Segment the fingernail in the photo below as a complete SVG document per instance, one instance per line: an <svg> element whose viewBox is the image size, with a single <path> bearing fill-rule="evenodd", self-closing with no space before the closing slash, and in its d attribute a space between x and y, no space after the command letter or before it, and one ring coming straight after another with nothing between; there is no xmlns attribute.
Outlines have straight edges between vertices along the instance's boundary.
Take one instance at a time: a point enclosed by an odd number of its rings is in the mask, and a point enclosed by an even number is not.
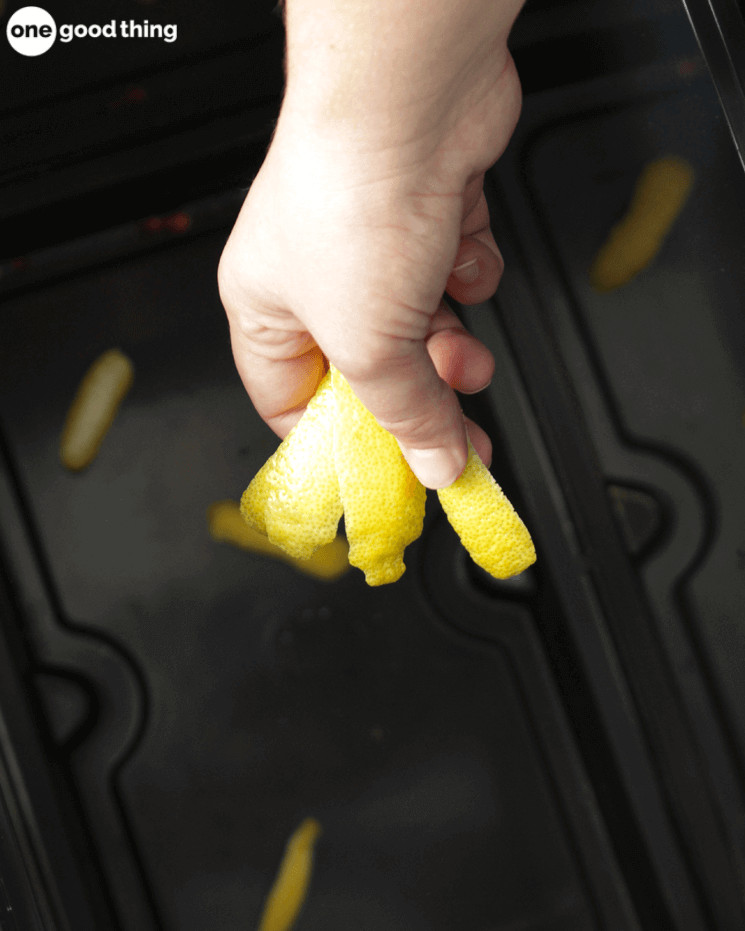
<svg viewBox="0 0 745 931"><path fill-rule="evenodd" d="M453 274L461 282L465 284L469 284L474 282L479 277L480 273L478 259L475 258L453 268Z"/></svg>
<svg viewBox="0 0 745 931"><path fill-rule="evenodd" d="M491 379L482 386L478 388L467 391L462 389L458 389L459 393L467 395L473 395L483 391L491 385L493 379Z"/></svg>
<svg viewBox="0 0 745 931"><path fill-rule="evenodd" d="M405 457L415 475L424 486L431 489L445 488L452 484L463 471L464 465L456 455L445 449L439 448L437 449L411 449L404 452Z"/></svg>

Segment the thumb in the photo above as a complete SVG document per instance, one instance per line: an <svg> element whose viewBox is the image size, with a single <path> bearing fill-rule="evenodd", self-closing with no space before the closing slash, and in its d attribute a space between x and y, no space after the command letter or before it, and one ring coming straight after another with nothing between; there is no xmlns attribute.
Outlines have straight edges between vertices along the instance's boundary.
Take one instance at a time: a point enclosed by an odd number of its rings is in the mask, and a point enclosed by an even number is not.
<svg viewBox="0 0 745 931"><path fill-rule="evenodd" d="M464 419L454 391L439 376L423 342L407 340L407 348L398 347L397 355L371 362L362 368L337 366L348 381L353 391L382 427L394 435L410 467L422 484L431 489L447 487L462 473L467 461L467 443Z"/></svg>

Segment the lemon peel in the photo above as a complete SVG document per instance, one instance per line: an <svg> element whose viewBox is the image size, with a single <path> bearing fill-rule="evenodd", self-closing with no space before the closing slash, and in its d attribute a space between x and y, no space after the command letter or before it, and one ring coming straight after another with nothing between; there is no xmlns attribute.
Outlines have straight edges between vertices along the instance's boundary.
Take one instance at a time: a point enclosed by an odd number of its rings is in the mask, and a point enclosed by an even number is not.
<svg viewBox="0 0 745 931"><path fill-rule="evenodd" d="M335 537L342 510L337 473L333 458L333 437L336 406L331 384L331 375L327 372L301 419L258 473L241 498L241 513L248 524L296 559L308 559L317 548L331 542Z"/></svg>
<svg viewBox="0 0 745 931"><path fill-rule="evenodd" d="M107 433L112 425L119 407L132 385L134 376L134 369L131 360L119 349L109 349L97 358L83 377L67 415L60 443L60 457L63 465L71 471L80 471L88 467L96 457Z"/></svg>
<svg viewBox="0 0 745 931"><path fill-rule="evenodd" d="M284 561L303 573L321 579L331 581L336 579L349 570L348 551L348 543L341 535L337 535L331 542L320 547L306 560L295 559L284 550L270 542L266 536L248 525L241 514L238 502L231 499L214 502L208 509L207 515L209 532L214 540L228 543L238 548Z"/></svg>
<svg viewBox="0 0 745 931"><path fill-rule="evenodd" d="M294 926L308 893L313 865L314 846L321 832L321 826L315 818L305 818L287 842L277 876L265 903L264 909L257 931L289 931Z"/></svg>
<svg viewBox="0 0 745 931"><path fill-rule="evenodd" d="M626 284L653 261L688 199L694 180L694 169L685 159L675 156L663 156L647 163L637 181L628 209L620 221L613 226L595 258L590 271L590 282L597 292L607 292Z"/></svg>
<svg viewBox="0 0 745 931"><path fill-rule="evenodd" d="M393 435L380 426L355 395L345 378L332 365L299 422L255 477L242 497L241 513L248 524L291 555L308 554L334 537L342 511L349 545L349 563L364 571L367 584L375 586L397 581L405 571L404 548L422 534L426 491L407 464ZM448 488L437 491L446 515L477 564L499 579L520 573L535 561L536 553L528 530L469 442L468 462L462 475Z"/></svg>
<svg viewBox="0 0 745 931"><path fill-rule="evenodd" d="M469 442L468 460L465 470L453 484L437 492L445 514L472 558L479 566L498 579L509 578L523 571L536 561L536 552L529 532L504 493Z"/></svg>
<svg viewBox="0 0 745 931"><path fill-rule="evenodd" d="M356 397L345 378L332 366L332 385L337 404L334 437L334 454L344 512L345 528L350 545L349 562L363 571L368 585L375 586L396 581L405 571L403 556L405 547L421 535L424 517L426 490L416 478L404 458L396 440L389 432L381 428L373 416Z"/></svg>

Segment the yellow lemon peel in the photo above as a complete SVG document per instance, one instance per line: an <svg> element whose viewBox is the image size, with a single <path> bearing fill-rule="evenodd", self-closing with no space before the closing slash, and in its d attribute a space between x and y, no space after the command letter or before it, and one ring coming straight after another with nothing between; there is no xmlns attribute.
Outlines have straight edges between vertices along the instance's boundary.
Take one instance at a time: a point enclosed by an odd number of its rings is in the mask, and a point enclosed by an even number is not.
<svg viewBox="0 0 745 931"><path fill-rule="evenodd" d="M277 876L265 903L264 909L257 931L289 931L294 926L307 895L310 883L313 863L314 846L322 830L318 821L312 818L306 818L289 838Z"/></svg>
<svg viewBox="0 0 745 931"><path fill-rule="evenodd" d="M290 564L302 573L325 580L335 580L349 570L348 549L347 541L339 535L329 543L319 547L307 560L300 560L292 557L284 550L270 542L266 536L248 525L241 514L238 502L231 500L224 500L213 503L208 510L208 525L210 534L216 541L225 542L242 549L255 553L279 559Z"/></svg>
<svg viewBox="0 0 745 931"><path fill-rule="evenodd" d="M504 493L469 442L469 453L465 470L452 485L437 492L444 511L464 546L474 561L494 577L504 579L518 574L535 562L536 554L529 532Z"/></svg>
<svg viewBox="0 0 745 931"><path fill-rule="evenodd" d="M241 511L248 524L296 559L308 559L318 547L328 544L335 538L342 511L338 479L333 457L333 438L336 405L329 373L324 377L301 419L258 473L242 496Z"/></svg>
<svg viewBox="0 0 745 931"><path fill-rule="evenodd" d="M71 471L81 471L93 462L124 398L130 389L134 378L134 370L131 360L118 349L110 349L97 358L88 370L81 382L68 412L60 443L60 457L64 466Z"/></svg>
<svg viewBox="0 0 745 931"><path fill-rule="evenodd" d="M590 282L597 291L606 292L626 284L652 262L685 204L693 184L694 170L687 161L677 156L664 156L649 162L644 168L636 184L629 207L620 221L613 226L596 256L590 271Z"/></svg>
<svg viewBox="0 0 745 931"><path fill-rule="evenodd" d="M424 517L426 491L413 474L394 437L382 428L354 394L347 381L336 369L331 368L332 385L337 404L334 437L334 454L344 514L345 529L350 545L349 562L364 572L367 583L372 586L396 581L405 571L403 556L405 547L421 535Z"/></svg>
<svg viewBox="0 0 745 931"><path fill-rule="evenodd" d="M405 547L422 535L426 490L407 464L394 437L377 423L355 395L344 377L332 365L299 422L255 477L242 497L241 513L249 525L292 555L309 553L333 536L343 511L349 548L349 563L364 571L367 584L375 586L397 581L405 570L403 558ZM537 558L529 532L494 479L469 443L468 463L462 475L449 487L438 492L445 513L474 560L496 578L506 578L521 572Z"/></svg>

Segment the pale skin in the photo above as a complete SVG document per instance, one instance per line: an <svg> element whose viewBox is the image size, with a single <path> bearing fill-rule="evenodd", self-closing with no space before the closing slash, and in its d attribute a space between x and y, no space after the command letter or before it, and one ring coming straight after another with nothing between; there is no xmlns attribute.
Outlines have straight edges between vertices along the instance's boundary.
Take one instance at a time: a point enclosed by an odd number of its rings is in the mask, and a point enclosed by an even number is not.
<svg viewBox="0 0 745 931"><path fill-rule="evenodd" d="M296 424L322 376L327 359L336 366L381 425L393 433L415 474L430 489L448 486L466 466L467 436L488 465L492 447L484 430L464 418L455 392L473 393L486 387L495 372L491 352L464 329L442 300L445 292L465 305L485 301L496 289L504 266L491 232L483 188L484 172L501 156L517 122L521 101L519 80L505 42L522 0L286 0L287 76L285 95L273 140L224 250L218 277L237 369L257 412L281 438Z"/></svg>

